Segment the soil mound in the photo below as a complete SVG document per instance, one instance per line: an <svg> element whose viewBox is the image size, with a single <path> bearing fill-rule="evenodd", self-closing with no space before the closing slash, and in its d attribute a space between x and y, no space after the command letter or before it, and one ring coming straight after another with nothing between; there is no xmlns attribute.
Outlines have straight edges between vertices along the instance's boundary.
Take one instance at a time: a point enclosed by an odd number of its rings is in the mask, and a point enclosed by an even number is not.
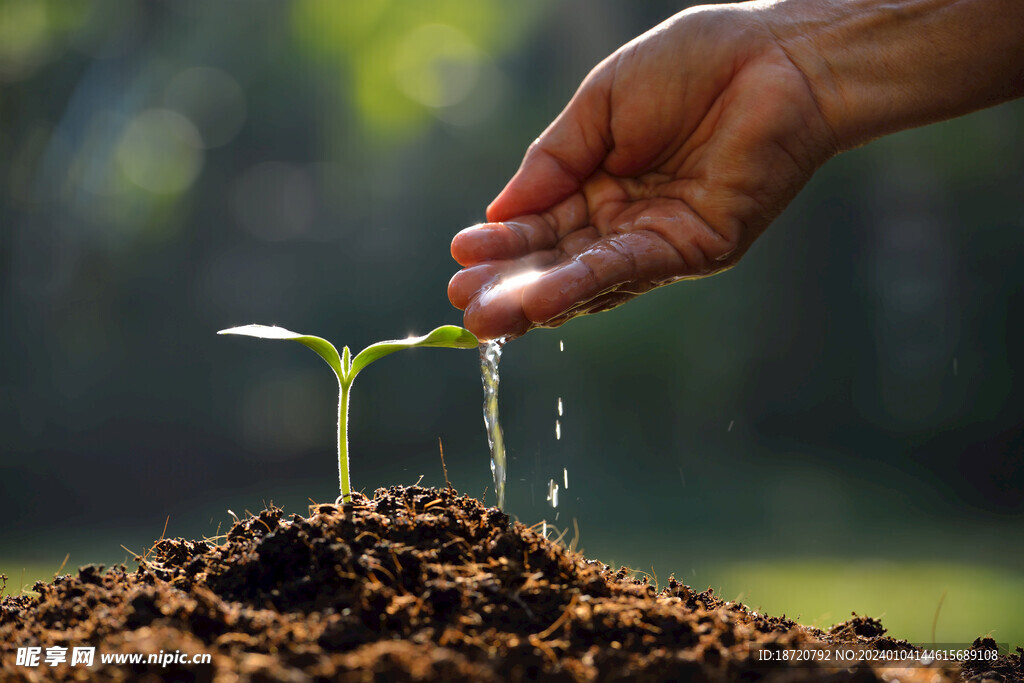
<svg viewBox="0 0 1024 683"><path fill-rule="evenodd" d="M0 603L0 659L6 680L391 681L676 681L681 680L884 681L1022 680L1020 653L962 671L950 662L908 663L914 646L888 637L878 620L858 616L825 632L757 612L669 579L665 587L584 558L503 514L451 489L412 487L378 489L372 499L359 494L348 511L332 505L313 506L307 519L271 508L235 524L224 538L199 541L161 539L138 561L138 569L83 567L77 574L34 585L38 596L6 596ZM163 663L105 663L100 659L135 653L164 653ZM71 663L74 647L95 647L94 664ZM870 655L843 662L826 655L853 648ZM18 648L39 648L37 664L16 661ZM64 661L47 662L51 649L68 647ZM210 663L191 663L196 654L209 654ZM994 642L978 639L975 649L991 649Z"/></svg>

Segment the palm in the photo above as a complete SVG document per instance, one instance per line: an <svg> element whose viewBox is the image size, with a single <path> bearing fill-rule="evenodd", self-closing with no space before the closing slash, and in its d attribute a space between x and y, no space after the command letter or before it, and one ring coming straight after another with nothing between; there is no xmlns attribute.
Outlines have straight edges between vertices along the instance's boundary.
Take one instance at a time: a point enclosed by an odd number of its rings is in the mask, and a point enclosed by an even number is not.
<svg viewBox="0 0 1024 683"><path fill-rule="evenodd" d="M488 210L489 223L464 231L453 240L453 256L467 268L455 276L448 290L455 306L465 309L466 326L484 337L521 334L534 326L555 326L578 314L606 310L664 283L709 275L732 266L830 154L828 136L802 76L771 38L748 20L737 28L735 15L726 10L681 16L625 47L594 70L567 109L528 153L521 169ZM525 270L533 275L510 279Z"/></svg>

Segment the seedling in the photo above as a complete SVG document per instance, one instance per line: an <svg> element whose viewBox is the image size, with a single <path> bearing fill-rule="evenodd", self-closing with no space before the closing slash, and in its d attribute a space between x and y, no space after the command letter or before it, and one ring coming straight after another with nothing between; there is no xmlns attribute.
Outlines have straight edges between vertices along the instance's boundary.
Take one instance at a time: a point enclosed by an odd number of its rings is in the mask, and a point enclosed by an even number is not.
<svg viewBox="0 0 1024 683"><path fill-rule="evenodd" d="M341 355L330 342L319 337L296 333L280 327L252 324L221 330L218 334L242 335L267 339L294 340L314 350L332 368L339 382L338 445L340 500L343 504L351 503L351 491L348 455L348 409L350 390L356 375L369 364L396 351L417 347L476 348L479 343L476 337L466 329L451 325L441 326L423 336L378 342L367 347L352 357L348 346L344 346Z"/></svg>

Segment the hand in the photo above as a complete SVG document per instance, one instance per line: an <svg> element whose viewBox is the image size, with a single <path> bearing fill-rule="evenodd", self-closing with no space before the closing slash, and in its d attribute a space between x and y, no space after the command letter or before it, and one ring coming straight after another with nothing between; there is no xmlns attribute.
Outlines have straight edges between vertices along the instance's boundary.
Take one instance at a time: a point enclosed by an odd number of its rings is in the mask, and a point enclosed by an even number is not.
<svg viewBox="0 0 1024 683"><path fill-rule="evenodd" d="M462 231L452 240L452 256L464 267L449 284L450 301L464 312L465 326L482 338L522 335L534 326L556 326L577 315L607 310L651 289L677 280L711 275L733 266L757 237L838 147L803 73L791 61L762 17L761 3L693 8L681 13L616 51L590 73L566 108L529 148L519 170L486 211L488 222Z"/></svg>

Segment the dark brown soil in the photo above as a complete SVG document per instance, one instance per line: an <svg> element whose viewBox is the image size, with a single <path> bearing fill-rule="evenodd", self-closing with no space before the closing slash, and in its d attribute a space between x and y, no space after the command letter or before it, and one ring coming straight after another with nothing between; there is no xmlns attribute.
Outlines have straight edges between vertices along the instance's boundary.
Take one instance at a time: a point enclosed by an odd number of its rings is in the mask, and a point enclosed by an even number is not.
<svg viewBox="0 0 1024 683"><path fill-rule="evenodd" d="M887 637L879 621L857 616L824 632L758 613L669 579L664 587L584 558L480 502L449 490L395 487L376 491L372 500L360 495L348 513L332 505L314 506L310 518L287 517L274 507L235 524L225 537L207 541L159 540L139 561L138 569L83 567L77 574L34 586L38 596L6 596L0 603L0 659L4 680L121 680L304 681L311 680L522 681L676 681L680 680L879 681L1022 680L1021 654L1002 657L997 664L962 671L950 663L902 665L867 663L764 662L762 651L781 653L802 647L822 651L856 647L875 653L910 652L910 644ZM95 646L95 665L17 666L17 647ZM211 664L100 664L100 653L160 653L212 654ZM978 639L978 650L995 645Z"/></svg>

